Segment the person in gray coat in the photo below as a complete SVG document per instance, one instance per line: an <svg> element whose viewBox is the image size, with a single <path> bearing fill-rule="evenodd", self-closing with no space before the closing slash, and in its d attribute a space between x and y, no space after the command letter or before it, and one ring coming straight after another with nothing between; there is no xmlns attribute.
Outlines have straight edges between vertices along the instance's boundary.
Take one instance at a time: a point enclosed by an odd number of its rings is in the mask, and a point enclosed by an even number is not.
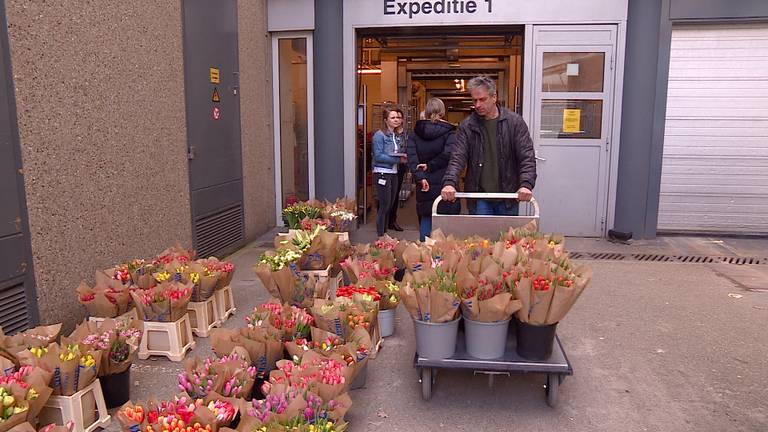
<svg viewBox="0 0 768 432"><path fill-rule="evenodd" d="M464 190L468 192L505 193L518 193L518 201L527 201L531 199L537 175L535 154L533 144L527 125L521 116L497 104L497 94L495 82L487 76L479 76L469 81L468 85L476 111L461 123L457 134L456 145L443 178L442 198L448 201L455 201L455 195L461 173L467 170L464 180ZM518 202L499 200L478 200L468 203L469 211L479 215L518 215Z"/></svg>

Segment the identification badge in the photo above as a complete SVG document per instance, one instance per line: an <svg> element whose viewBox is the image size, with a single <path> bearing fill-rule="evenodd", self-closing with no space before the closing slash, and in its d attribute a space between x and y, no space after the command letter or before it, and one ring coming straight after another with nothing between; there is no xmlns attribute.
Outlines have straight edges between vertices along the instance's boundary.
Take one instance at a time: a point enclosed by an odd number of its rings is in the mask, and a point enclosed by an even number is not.
<svg viewBox="0 0 768 432"><path fill-rule="evenodd" d="M378 182L379 185L385 186L387 182L386 179L379 179Z"/></svg>

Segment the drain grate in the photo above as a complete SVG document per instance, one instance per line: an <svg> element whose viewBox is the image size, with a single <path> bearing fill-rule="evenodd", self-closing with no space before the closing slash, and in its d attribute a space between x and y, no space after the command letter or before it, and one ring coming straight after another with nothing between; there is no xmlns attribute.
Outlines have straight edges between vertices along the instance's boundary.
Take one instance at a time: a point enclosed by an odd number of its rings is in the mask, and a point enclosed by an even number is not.
<svg viewBox="0 0 768 432"><path fill-rule="evenodd" d="M633 254L631 255L636 261L655 262L665 262L674 261L675 257L661 254Z"/></svg>
<svg viewBox="0 0 768 432"><path fill-rule="evenodd" d="M719 263L742 265L768 265L768 258L750 257L701 256L697 255L677 255L655 254L641 254L635 253L631 254L611 252L583 252L575 251L568 254L573 259L620 261L661 262L668 262L694 264Z"/></svg>

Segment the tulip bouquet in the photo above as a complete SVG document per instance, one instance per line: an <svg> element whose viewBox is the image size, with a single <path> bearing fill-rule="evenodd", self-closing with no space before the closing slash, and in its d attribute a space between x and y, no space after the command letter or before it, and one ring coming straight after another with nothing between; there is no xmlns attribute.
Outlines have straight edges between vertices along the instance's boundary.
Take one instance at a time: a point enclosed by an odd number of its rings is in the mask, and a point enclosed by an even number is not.
<svg viewBox="0 0 768 432"><path fill-rule="evenodd" d="M217 278L216 289L220 289L230 285L235 269L234 263L222 261L215 257L208 257L210 258L197 260L197 263L203 267L203 273L218 277Z"/></svg>
<svg viewBox="0 0 768 432"><path fill-rule="evenodd" d="M341 268L347 275L350 281L357 284L365 284L372 283L379 280L393 280L396 270L394 266L394 260L388 256L381 260L367 256L361 257L353 255L341 262Z"/></svg>
<svg viewBox="0 0 768 432"><path fill-rule="evenodd" d="M269 395L263 400L254 400L248 409L247 414L242 420L240 430L255 431L286 431L325 432L344 431L348 425L342 420L352 401L346 395L342 398L326 402L317 395L311 392L299 392L294 389L290 389L279 394Z"/></svg>
<svg viewBox="0 0 768 432"><path fill-rule="evenodd" d="M134 259L123 265L128 270L133 284L143 289L149 288L154 282L152 275L155 271L155 263L142 259Z"/></svg>
<svg viewBox="0 0 768 432"><path fill-rule="evenodd" d="M274 300L258 306L254 308L253 312L245 318L248 327L253 329L265 326L270 326L277 330L281 333L284 340L290 340L296 338L305 338L309 335L311 326L314 324L314 318L306 309L290 305L284 305L277 303Z"/></svg>
<svg viewBox="0 0 768 432"><path fill-rule="evenodd" d="M29 405L24 396L25 392L17 385L9 385L0 385L0 430L6 431L17 425L21 424L27 419L29 410Z"/></svg>
<svg viewBox="0 0 768 432"><path fill-rule="evenodd" d="M263 260L253 268L262 283L270 294L284 303L302 307L307 307L312 305L314 299L319 298L326 298L328 295L328 280L320 280L316 275L299 274L295 263L288 264L273 271L274 267L267 261ZM276 257L280 255L268 254L266 256Z"/></svg>
<svg viewBox="0 0 768 432"><path fill-rule="evenodd" d="M456 318L460 304L456 273L450 273L439 267L406 273L400 286L404 305L413 318L419 320L427 322L440 323L451 321Z"/></svg>
<svg viewBox="0 0 768 432"><path fill-rule="evenodd" d="M35 421L38 414L45 404L53 390L47 384L52 374L39 368L30 366L22 366L19 370L9 375L0 377L0 431L7 430L16 425L25 421Z"/></svg>
<svg viewBox="0 0 768 432"><path fill-rule="evenodd" d="M325 230L330 230L331 226L331 221L327 219L310 219L306 218L299 222L299 226L301 231L313 231L318 229Z"/></svg>
<svg viewBox="0 0 768 432"><path fill-rule="evenodd" d="M184 268L184 272L182 277L182 281L187 281L194 284L191 301L199 302L204 301L211 297L214 293L220 276L220 272L211 269L199 261L194 261Z"/></svg>
<svg viewBox="0 0 768 432"><path fill-rule="evenodd" d="M104 284L102 280L93 287L88 286L84 281L76 288L79 302L85 306L89 316L107 318L115 317L127 311L131 306L130 291L134 286L125 286L121 285L117 286Z"/></svg>
<svg viewBox="0 0 768 432"><path fill-rule="evenodd" d="M68 338L88 348L102 352L102 358L98 376L103 376L121 373L128 369L132 364L139 347L143 332L143 322L136 320L116 320L108 319L99 324L87 321L80 324Z"/></svg>
<svg viewBox="0 0 768 432"><path fill-rule="evenodd" d="M360 296L364 300L368 301L377 302L381 300L381 296L377 290L375 286L364 287L362 286L348 285L350 286L343 286L338 288L336 294L337 298L342 297L351 299L356 296Z"/></svg>
<svg viewBox="0 0 768 432"><path fill-rule="evenodd" d="M330 221L329 231L336 232L347 232L353 230L357 219L357 206L354 199L345 199L340 199L333 203L326 203L322 213L323 217Z"/></svg>
<svg viewBox="0 0 768 432"><path fill-rule="evenodd" d="M180 245L181 244L177 244L166 249L159 254L158 255L157 259L160 263L167 264L172 262L177 261L181 263L187 263L195 259L196 253L192 250L187 249Z"/></svg>
<svg viewBox="0 0 768 432"><path fill-rule="evenodd" d="M301 254L298 264L299 269L304 270L324 270L335 262L339 245L338 236L323 229L319 226L316 226L312 229L307 231L301 230L292 230L287 235L279 236L276 240L277 250L286 248L293 249Z"/></svg>
<svg viewBox="0 0 768 432"><path fill-rule="evenodd" d="M533 325L552 325L563 319L591 280L592 271L585 267L574 267L567 258L556 261L544 261L537 259L530 259L522 270L508 273L505 282L521 302L521 308L517 311L516 316L521 322Z"/></svg>
<svg viewBox="0 0 768 432"><path fill-rule="evenodd" d="M160 432L202 431L215 432L218 428L216 416L203 399L195 400L182 396L170 401L151 402L146 404L135 404L129 403L120 408L116 415L124 430L133 431Z"/></svg>
<svg viewBox="0 0 768 432"><path fill-rule="evenodd" d="M282 214L287 226L292 229L301 229L301 222L305 219L316 219L320 217L322 213L322 209L318 206L314 206L308 203L301 202L294 204L283 209Z"/></svg>
<svg viewBox="0 0 768 432"><path fill-rule="evenodd" d="M174 322L181 318L186 313L186 309L191 297L193 285L190 283L184 284L180 282L163 282L147 290L138 290L131 293L138 310L140 318L146 321Z"/></svg>
<svg viewBox="0 0 768 432"><path fill-rule="evenodd" d="M246 352L241 351L216 359L208 358L204 360L194 359L185 360L185 371L178 374L179 388L193 398L203 398L214 392L225 397L244 398L249 396L256 376L256 368L251 365Z"/></svg>
<svg viewBox="0 0 768 432"><path fill-rule="evenodd" d="M52 375L50 383L54 395L70 396L78 391L82 390L89 385L97 378L102 358L102 352L87 346L72 342L63 341L61 345L57 344L52 344L47 347L45 352L39 359L34 352L25 358L25 362L36 362L40 367L50 371Z"/></svg>

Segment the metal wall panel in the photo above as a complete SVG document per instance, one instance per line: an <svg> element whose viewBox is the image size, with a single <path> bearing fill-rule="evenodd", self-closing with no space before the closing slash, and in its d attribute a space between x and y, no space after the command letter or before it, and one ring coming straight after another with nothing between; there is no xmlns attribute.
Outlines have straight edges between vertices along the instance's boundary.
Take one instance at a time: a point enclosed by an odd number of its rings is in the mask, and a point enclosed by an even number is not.
<svg viewBox="0 0 768 432"><path fill-rule="evenodd" d="M191 200L195 248L204 247L205 254L225 254L240 246L244 239L242 204L242 153L240 135L240 122L237 0L222 0L215 2L203 0L183 0L185 83ZM232 213L232 206L241 208L240 212Z"/></svg>
<svg viewBox="0 0 768 432"><path fill-rule="evenodd" d="M673 28L669 84L659 216L659 230L741 233L768 233L768 67L760 52L768 52L768 24L681 25Z"/></svg>
<svg viewBox="0 0 768 432"><path fill-rule="evenodd" d="M37 321L38 317L32 265L30 240L26 209L16 112L10 60L10 54L4 3L0 0L0 196L2 200L0 207L0 324L6 333L12 333L26 328Z"/></svg>

